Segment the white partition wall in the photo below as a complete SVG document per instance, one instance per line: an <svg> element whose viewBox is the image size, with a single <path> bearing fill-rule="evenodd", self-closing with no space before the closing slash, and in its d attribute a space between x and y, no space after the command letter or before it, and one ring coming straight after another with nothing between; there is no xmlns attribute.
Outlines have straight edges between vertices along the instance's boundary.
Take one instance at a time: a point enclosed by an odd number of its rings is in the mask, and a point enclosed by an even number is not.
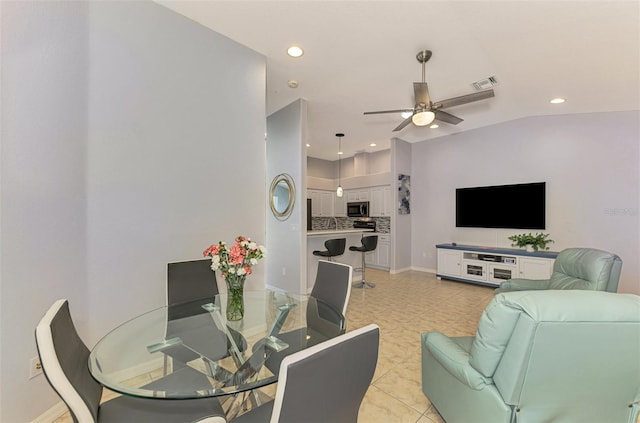
<svg viewBox="0 0 640 423"><path fill-rule="evenodd" d="M306 150L307 105L305 100L298 100L267 117L267 190L274 176L283 173L289 174L294 182L296 191L294 209L287 220L277 220L268 209L266 218L268 259L266 265L266 283L270 287L306 295Z"/></svg>
<svg viewBox="0 0 640 423"><path fill-rule="evenodd" d="M230 243L236 235L245 234L260 243L265 243L265 57L153 2L55 2L1 2L2 34L2 144L0 314L0 390L0 422L29 422L60 401L42 375L29 380L29 359L36 355L33 329L46 310L57 298L69 297L72 314L82 337L90 346L109 329L135 315L165 303L166 262L200 257L205 246L222 239ZM264 288L265 265L262 261L248 281L249 287Z"/></svg>

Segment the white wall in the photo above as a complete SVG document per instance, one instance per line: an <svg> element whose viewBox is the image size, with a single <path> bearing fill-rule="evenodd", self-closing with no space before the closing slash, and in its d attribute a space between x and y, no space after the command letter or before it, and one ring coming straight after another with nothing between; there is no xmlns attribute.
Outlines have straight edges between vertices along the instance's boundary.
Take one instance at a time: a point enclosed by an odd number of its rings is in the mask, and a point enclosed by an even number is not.
<svg viewBox="0 0 640 423"><path fill-rule="evenodd" d="M28 359L36 354L33 332L36 323L56 298L67 297L81 337L90 345L119 322L165 302L166 262L199 257L208 244L246 234L262 244L265 240L265 58L153 2L2 2L2 153L0 306L2 389L0 421L9 423L30 421L60 400L42 376L28 381ZM248 283L255 288L264 286L264 263L260 263Z"/></svg>
<svg viewBox="0 0 640 423"><path fill-rule="evenodd" d="M640 202L639 147L640 132L639 113L629 112L533 117L412 144L412 215L413 221L412 264L414 268L435 270L436 265L435 244L453 242L464 244L510 247L509 235L526 231L455 228L455 187L493 185L543 181L547 183L547 230L556 242L549 247L557 251L570 247L592 247L617 253L624 260L619 292L640 293L639 238L640 229L638 207Z"/></svg>
<svg viewBox="0 0 640 423"><path fill-rule="evenodd" d="M267 229L267 253L266 282L269 287L297 293L306 294L306 240L306 166L305 155L307 116L307 104L305 100L298 100L267 117L267 185L270 186L272 180L277 174L286 173L291 176L295 184L295 204L291 215L287 220L281 221L275 218L269 210L266 221Z"/></svg>
<svg viewBox="0 0 640 423"><path fill-rule="evenodd" d="M2 10L1 35L2 69L1 90L2 117L1 126L1 209L0 328L0 387L0 422L9 423L29 421L59 399L42 376L29 380L29 359L37 355L34 338L35 325L55 299L66 297L72 304L72 311L78 318L78 328L86 333L88 314L86 274L86 207L87 67L88 63L87 34L87 2L0 2Z"/></svg>
<svg viewBox="0 0 640 423"><path fill-rule="evenodd" d="M390 269L391 273L401 272L409 269L412 265L412 241L415 235L420 228L421 222L416 222L417 227L414 226L414 221L416 214L414 207L414 185L416 182L413 176L412 166L413 145L401 140L395 138L391 140L391 185L393 200L392 204L391 225L392 240ZM398 214L398 174L408 175L411 176L411 184L410 201L411 209L410 214L404 215Z"/></svg>

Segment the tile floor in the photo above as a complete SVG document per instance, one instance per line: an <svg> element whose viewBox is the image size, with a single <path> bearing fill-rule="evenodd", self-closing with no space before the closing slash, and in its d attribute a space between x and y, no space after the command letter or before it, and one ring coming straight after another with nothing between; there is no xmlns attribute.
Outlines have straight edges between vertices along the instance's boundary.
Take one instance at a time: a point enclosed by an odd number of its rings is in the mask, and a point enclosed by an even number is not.
<svg viewBox="0 0 640 423"><path fill-rule="evenodd" d="M421 390L421 363L420 334L426 331L437 330L451 336L473 335L482 312L493 296L493 288L448 281L438 281L433 274L413 271L392 275L386 272L367 269L367 280L377 283L376 289L352 289L347 314L347 329L352 330L375 322L382 329L378 364L371 387L367 393L360 410L359 423L391 422L398 423L444 423ZM59 418L53 423L73 423L68 413ZM272 395L273 389L265 391ZM113 396L107 391L105 396Z"/></svg>

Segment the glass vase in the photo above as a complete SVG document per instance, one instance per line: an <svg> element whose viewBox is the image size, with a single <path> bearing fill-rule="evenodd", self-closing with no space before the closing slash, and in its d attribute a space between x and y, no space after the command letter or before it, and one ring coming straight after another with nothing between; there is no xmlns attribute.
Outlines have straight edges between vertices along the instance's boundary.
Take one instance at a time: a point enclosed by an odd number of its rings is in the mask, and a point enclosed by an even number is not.
<svg viewBox="0 0 640 423"><path fill-rule="evenodd" d="M226 317L228 321L233 321L242 320L244 313L244 283L247 275L238 276L229 274L226 279L227 289L227 298Z"/></svg>

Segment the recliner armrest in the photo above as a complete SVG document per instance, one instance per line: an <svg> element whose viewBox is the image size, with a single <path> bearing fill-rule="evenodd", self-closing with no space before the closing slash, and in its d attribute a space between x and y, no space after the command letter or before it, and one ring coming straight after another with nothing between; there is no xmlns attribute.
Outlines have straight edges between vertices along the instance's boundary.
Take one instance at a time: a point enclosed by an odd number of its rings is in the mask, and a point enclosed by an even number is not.
<svg viewBox="0 0 640 423"><path fill-rule="evenodd" d="M550 280L542 280L520 279L511 279L501 284L501 286L495 290L495 294L503 292L519 291L523 291L540 290L549 289Z"/></svg>
<svg viewBox="0 0 640 423"><path fill-rule="evenodd" d="M439 332L422 333L422 341L426 348L441 365L458 380L474 390L481 390L488 384L493 383L488 379L483 376L469 364L469 352L453 339Z"/></svg>

